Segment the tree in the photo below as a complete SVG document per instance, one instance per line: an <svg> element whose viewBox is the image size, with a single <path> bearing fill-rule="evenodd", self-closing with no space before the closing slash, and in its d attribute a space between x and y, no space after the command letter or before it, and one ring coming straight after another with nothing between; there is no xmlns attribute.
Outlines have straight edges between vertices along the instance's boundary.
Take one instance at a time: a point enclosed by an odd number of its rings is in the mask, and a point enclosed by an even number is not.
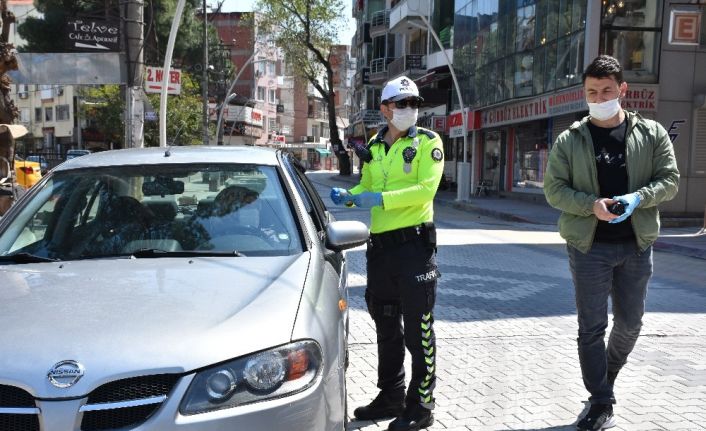
<svg viewBox="0 0 706 431"><path fill-rule="evenodd" d="M255 8L258 13L258 25L275 43L283 52L295 75L305 79L318 91L327 107L331 143L339 162L339 171L341 175L351 175L350 160L339 136L335 106L334 73L331 60L333 55L332 49L340 28L344 26L344 9L343 0L258 0ZM324 74L324 83L319 79Z"/></svg>
<svg viewBox="0 0 706 431"><path fill-rule="evenodd" d="M202 102L198 84L188 73L182 73L181 95L168 95L167 106L167 133L169 144L186 145L202 144ZM125 101L117 84L84 88L81 96L83 106L81 115L96 121L101 127L101 132L108 141L122 142L124 138L124 131L123 122ZM145 126L145 146L159 146L159 136L157 124L149 121ZM149 100L155 111L159 111L159 94L148 94Z"/></svg>
<svg viewBox="0 0 706 431"><path fill-rule="evenodd" d="M2 26L0 36L0 124L12 124L18 116L18 111L13 102L9 97L10 85L10 79L5 73L11 70L16 70L18 67L17 60L13 52L13 45L8 43L8 38L10 30L10 26L15 22L15 16L7 9L7 0L0 0L0 18L2 22ZM7 169L12 169L14 157L14 140L9 131L0 134L0 156L9 162L9 166L4 163L0 163L0 177L9 177L11 173ZM0 198L0 215L4 214L11 203L11 197L4 196Z"/></svg>
<svg viewBox="0 0 706 431"><path fill-rule="evenodd" d="M182 78L181 94L179 96L169 95L167 101L167 145L198 145L203 144L202 117L202 99L199 89L199 83L193 79L189 73L183 73ZM159 136L157 123L147 123L145 129L145 146L159 146ZM149 94L148 96L155 111L159 110L160 99L158 94Z"/></svg>

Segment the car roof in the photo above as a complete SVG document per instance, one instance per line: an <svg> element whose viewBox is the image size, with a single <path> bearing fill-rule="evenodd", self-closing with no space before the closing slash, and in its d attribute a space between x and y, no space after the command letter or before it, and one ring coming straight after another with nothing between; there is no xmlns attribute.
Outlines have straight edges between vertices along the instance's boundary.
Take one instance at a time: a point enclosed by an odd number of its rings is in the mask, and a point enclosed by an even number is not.
<svg viewBox="0 0 706 431"><path fill-rule="evenodd" d="M68 160L56 167L53 171L61 171L80 168L103 167L129 165L193 164L198 163L216 164L227 163L234 163L268 165L274 166L279 164L277 157L277 150L263 147L235 146L222 146L214 147L197 145L197 146L159 147L113 150L89 154Z"/></svg>

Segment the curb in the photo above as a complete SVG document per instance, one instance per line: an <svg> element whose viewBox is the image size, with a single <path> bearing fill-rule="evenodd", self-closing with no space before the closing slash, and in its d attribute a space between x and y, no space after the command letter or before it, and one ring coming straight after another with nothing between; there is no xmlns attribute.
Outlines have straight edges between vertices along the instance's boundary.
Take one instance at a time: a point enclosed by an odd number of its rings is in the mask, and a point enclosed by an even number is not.
<svg viewBox="0 0 706 431"><path fill-rule="evenodd" d="M653 245L653 249L660 251L699 259L706 260L706 250L693 247L685 246L669 243L663 242L658 239Z"/></svg>

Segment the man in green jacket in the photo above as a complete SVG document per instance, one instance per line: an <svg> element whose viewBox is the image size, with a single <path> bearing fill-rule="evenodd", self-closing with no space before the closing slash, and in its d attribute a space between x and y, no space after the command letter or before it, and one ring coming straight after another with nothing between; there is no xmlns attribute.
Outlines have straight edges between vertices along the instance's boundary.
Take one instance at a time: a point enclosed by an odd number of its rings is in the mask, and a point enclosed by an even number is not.
<svg viewBox="0 0 706 431"><path fill-rule="evenodd" d="M648 282L652 274L652 245L659 235L659 216L657 205L674 197L678 190L679 174L672 144L665 129L658 123L622 109L619 103L628 90L619 62L613 57L601 55L588 66L583 75L584 89L590 115L572 125L557 138L550 154L544 182L544 191L549 204L561 210L558 230L566 242L575 291L579 327L578 350L584 384L590 395L591 408L576 426L580 430L600 430L614 426L613 407L615 400L613 388L617 375L633 348L640 332ZM609 294L613 303L614 325L606 347L604 339L608 323L607 304Z"/></svg>
<svg viewBox="0 0 706 431"><path fill-rule="evenodd" d="M357 149L358 154L364 161L360 183L349 190L333 188L331 198L335 204L371 208L371 233L367 251L367 286L365 297L369 312L376 326L378 350L378 396L369 404L354 410L356 419L371 420L397 415L387 429L391 431L415 431L433 424L436 346L433 325L433 311L439 274L435 260L436 250L436 232L433 222L433 200L442 176L444 160L441 138L432 131L415 126L421 99L414 81L403 75L387 83L383 90L380 109L388 123L370 141L367 147ZM405 395L404 347L410 351L412 376Z"/></svg>

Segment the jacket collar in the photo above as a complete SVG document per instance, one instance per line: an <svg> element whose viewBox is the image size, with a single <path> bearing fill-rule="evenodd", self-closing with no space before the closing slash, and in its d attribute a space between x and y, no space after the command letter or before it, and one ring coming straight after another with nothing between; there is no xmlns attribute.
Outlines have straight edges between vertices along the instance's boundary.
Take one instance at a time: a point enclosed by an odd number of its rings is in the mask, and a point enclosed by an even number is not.
<svg viewBox="0 0 706 431"><path fill-rule="evenodd" d="M371 144L380 143L385 144L384 137L387 132L389 128L386 124L380 129L371 143ZM418 133L418 130L416 126L413 126L408 129L406 136L412 138L416 137Z"/></svg>

